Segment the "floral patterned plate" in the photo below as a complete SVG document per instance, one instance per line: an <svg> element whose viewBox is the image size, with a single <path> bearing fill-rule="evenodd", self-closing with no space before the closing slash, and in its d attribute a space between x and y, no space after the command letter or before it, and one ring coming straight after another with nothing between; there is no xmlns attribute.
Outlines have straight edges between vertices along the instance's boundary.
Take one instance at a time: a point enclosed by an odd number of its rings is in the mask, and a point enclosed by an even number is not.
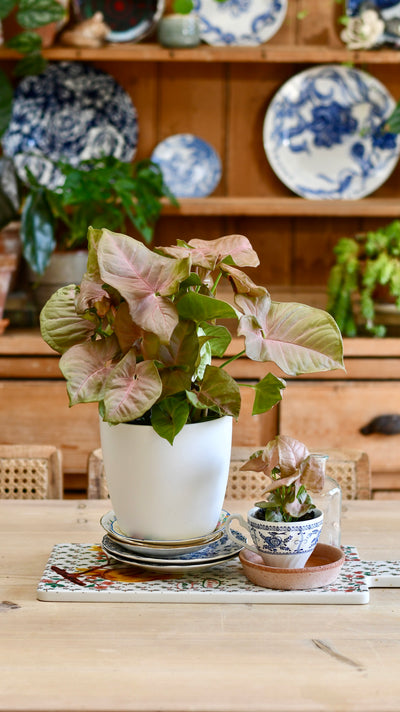
<svg viewBox="0 0 400 712"><path fill-rule="evenodd" d="M287 0L225 0L221 2L214 0L194 0L194 10L200 21L200 36L203 41L213 46L256 46L266 42L279 30L285 18L287 10Z"/></svg>
<svg viewBox="0 0 400 712"><path fill-rule="evenodd" d="M339 65L326 65L312 68L295 75L280 88L270 104L265 117L263 131L264 148L270 165L282 182L295 193L309 199L359 199L371 193L381 186L393 171L398 161L400 146L398 135L383 131L385 123L397 103L382 84L369 74L360 70Z"/></svg>

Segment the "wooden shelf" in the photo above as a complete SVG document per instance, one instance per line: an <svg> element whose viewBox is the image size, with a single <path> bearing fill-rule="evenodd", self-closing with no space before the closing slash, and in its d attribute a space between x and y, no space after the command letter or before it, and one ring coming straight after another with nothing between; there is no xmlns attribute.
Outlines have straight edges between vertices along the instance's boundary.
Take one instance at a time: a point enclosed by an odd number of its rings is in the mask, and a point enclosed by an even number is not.
<svg viewBox="0 0 400 712"><path fill-rule="evenodd" d="M400 64L400 54L397 50L363 51L349 51L346 47L310 46L272 45L266 44L255 47L214 47L202 44L195 48L181 49L166 49L155 43L144 42L136 44L129 43L111 44L97 49L55 46L43 51L43 55L49 60L125 62L189 62L264 63L297 63L301 64L324 63L382 64ZM21 56L14 50L0 46L0 60L17 59Z"/></svg>
<svg viewBox="0 0 400 712"><path fill-rule="evenodd" d="M179 200L179 207L174 207L167 203L164 204L163 215L204 216L284 216L317 217L380 217L397 218L399 213L398 198L366 198L362 200L309 200L298 197L231 197L188 198Z"/></svg>

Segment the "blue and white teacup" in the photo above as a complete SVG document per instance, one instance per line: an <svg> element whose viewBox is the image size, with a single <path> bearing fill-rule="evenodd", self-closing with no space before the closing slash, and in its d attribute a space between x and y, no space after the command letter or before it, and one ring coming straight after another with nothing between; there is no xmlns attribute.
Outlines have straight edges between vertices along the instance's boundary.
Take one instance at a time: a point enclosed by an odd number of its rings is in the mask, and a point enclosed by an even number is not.
<svg viewBox="0 0 400 712"><path fill-rule="evenodd" d="M258 554L268 566L283 568L303 568L314 549L318 541L321 532L323 520L323 513L318 509L313 510L314 517L308 520L288 522L279 522L260 520L255 515L258 508L254 507L247 513L247 521L239 514L233 514L228 517L225 523L225 529L228 537L236 543ZM231 521L238 520L240 525L249 532L254 545L240 541L230 527Z"/></svg>

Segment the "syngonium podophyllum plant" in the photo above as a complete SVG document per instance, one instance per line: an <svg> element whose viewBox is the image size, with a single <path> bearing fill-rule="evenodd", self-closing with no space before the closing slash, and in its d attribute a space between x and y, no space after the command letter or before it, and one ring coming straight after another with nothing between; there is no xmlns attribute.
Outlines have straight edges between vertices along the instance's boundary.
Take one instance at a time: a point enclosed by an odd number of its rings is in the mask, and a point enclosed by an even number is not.
<svg viewBox="0 0 400 712"><path fill-rule="evenodd" d="M241 268L258 266L259 260L248 239L240 235L225 236L215 240L192 239L188 242L180 241L175 246L150 249L141 242L122 234L90 228L88 236L89 250L87 271L80 286L72 285L61 288L49 300L41 312L40 320L42 336L51 347L61 354L60 367L67 383L70 405L87 402L98 402L100 413L104 420L113 424L130 422L149 424L170 443L185 424L225 415L238 418L241 404L239 384L231 377L225 368L231 361L245 354L255 361L273 361L289 375L341 368L343 364L342 338L335 321L327 312L301 304L273 302L265 286L257 286ZM286 382L269 372L259 383L246 385L254 390L253 414L263 413L279 402ZM245 349L228 358L224 356L232 338L227 328L217 322L221 319L233 319L237 324L237 334L244 337ZM234 295L233 305L215 295L221 279L231 284ZM213 355L223 360L221 365L212 364Z"/></svg>
<svg viewBox="0 0 400 712"><path fill-rule="evenodd" d="M261 495L268 495L266 500L257 501L255 505L260 511L259 518L269 521L296 521L300 519L308 518L315 506L307 489L315 493L322 492L325 480L325 469L327 456L319 453L309 453L305 444L293 438L283 435L278 435L266 445L265 449L256 451L240 469L264 473L272 480Z"/></svg>

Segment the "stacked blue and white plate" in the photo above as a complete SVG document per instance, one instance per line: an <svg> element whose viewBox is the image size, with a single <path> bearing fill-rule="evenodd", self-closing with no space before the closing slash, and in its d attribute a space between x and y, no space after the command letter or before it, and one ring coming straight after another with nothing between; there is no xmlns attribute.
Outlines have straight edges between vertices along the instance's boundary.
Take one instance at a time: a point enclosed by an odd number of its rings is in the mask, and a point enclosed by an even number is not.
<svg viewBox="0 0 400 712"><path fill-rule="evenodd" d="M102 547L106 554L120 562L131 564L138 567L158 572L177 573L207 569L217 565L238 555L242 547L229 540L224 531L224 523L228 515L226 511L222 510L218 523L213 532L199 538L183 541L159 541L138 539L129 537L120 529L114 512L110 511L101 518L100 522L106 533L102 541ZM241 533L235 530L237 537L245 543L245 539Z"/></svg>

